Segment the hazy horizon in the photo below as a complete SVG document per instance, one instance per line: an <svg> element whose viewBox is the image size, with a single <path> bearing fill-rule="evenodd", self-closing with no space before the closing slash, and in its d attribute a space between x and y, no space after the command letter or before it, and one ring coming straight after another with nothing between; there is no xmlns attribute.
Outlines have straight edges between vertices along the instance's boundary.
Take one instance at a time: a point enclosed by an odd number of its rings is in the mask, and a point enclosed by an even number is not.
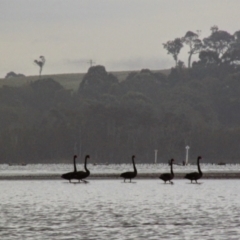
<svg viewBox="0 0 240 240"><path fill-rule="evenodd" d="M209 35L211 26L216 25L221 29L233 33L239 29L238 22L238 10L240 6L240 2L236 0L230 2L214 0L210 2L205 0L198 2L187 0L183 1L143 0L122 1L118 0L112 1L108 0L76 1L51 0L36 1L24 0L18 5L13 1L1 0L2 17L0 27L2 35L2 43L0 47L0 51L3 56L0 61L0 78L5 77L6 73L11 71L28 75L38 75L38 67L32 62L41 55L45 56L47 62L41 74L83 73L87 71L90 66L88 62L91 58L97 65L104 65L107 71L122 71L139 70L143 68L148 68L152 70L171 68L174 64L173 58L163 48L162 44L177 37L182 37L189 30L194 31L201 30L201 38ZM186 63L187 53L187 48L178 57Z"/></svg>

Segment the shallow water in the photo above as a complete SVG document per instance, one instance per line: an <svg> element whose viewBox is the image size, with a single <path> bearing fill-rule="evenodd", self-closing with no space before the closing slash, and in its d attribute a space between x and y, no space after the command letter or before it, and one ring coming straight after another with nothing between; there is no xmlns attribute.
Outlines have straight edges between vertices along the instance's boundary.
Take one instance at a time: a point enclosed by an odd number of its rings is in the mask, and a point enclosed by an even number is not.
<svg viewBox="0 0 240 240"><path fill-rule="evenodd" d="M10 166L7 164L0 164L0 172L1 176L12 176L27 175L41 175L56 174L60 175L66 172L73 171L73 164L29 164L25 166L17 165ZM88 167L92 174L96 173L99 174L107 174L112 173L119 174L122 172L130 170L132 171L132 164L116 164L102 165L104 164L98 165L88 164ZM240 164L215 165L209 164L201 164L202 171L208 173L214 172L217 173L227 173L240 172ZM164 172L169 171L169 164L137 164L138 173L160 173ZM186 173L197 170L197 165L180 166L182 165L173 165L174 172L179 173ZM80 170L84 169L83 164L78 164L76 169Z"/></svg>
<svg viewBox="0 0 240 240"><path fill-rule="evenodd" d="M124 183L120 180L90 180L88 184L71 184L62 180L26 181L0 181L0 239L4 240L23 239L34 240L55 239L131 239L229 239L239 239L240 233L240 180L201 180L202 184L191 184L185 180L175 180L173 185L165 184L158 180L136 180L132 183Z"/></svg>

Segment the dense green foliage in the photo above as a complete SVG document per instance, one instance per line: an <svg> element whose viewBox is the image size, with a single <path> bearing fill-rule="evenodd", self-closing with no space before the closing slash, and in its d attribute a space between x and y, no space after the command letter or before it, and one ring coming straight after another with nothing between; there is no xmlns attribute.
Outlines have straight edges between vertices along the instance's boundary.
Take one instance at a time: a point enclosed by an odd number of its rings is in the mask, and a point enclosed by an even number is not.
<svg viewBox="0 0 240 240"><path fill-rule="evenodd" d="M158 161L166 162L171 156L181 163L184 158L186 145L190 146L190 158L194 159L201 154L207 162L234 162L238 161L240 154L240 71L236 68L225 68L209 65L202 67L198 66L190 69L173 68L168 76L145 69L139 72L130 73L124 81L119 81L114 75L107 73L104 67L100 66L91 67L80 83L77 91L68 90L52 79L43 79L17 87L3 86L0 91L0 162L56 162L71 161L72 154L77 153L82 157L86 154L91 154L91 162L129 162L132 154L136 154L138 162L153 162L154 156L154 149L158 149Z"/></svg>

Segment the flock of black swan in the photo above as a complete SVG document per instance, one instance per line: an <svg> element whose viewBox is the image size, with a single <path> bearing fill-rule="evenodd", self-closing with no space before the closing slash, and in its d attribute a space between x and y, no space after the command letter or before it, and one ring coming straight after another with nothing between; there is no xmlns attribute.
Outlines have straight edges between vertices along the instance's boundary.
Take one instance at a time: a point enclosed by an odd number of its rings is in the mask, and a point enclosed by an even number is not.
<svg viewBox="0 0 240 240"><path fill-rule="evenodd" d="M61 176L62 178L68 180L70 183L73 179L87 183L86 179L85 181L84 179L88 177L90 175L90 171L87 168L87 161L90 156L88 155L85 156L85 160L84 165L85 171L77 171L76 162L77 155L74 155L73 160L74 170L75 171L66 173ZM200 162L201 156L198 156L197 161L198 172L194 172L186 174L184 178L191 180L191 184L193 180L194 181L198 184L197 180L201 178L203 174L200 167ZM163 173L158 177L164 181L164 183L169 182L171 185L174 182L170 181L174 178L173 165L174 159L170 159L170 173ZM133 155L132 157L133 171L125 172L120 175L124 180L129 179L130 181L137 176L137 169L135 163L135 156Z"/></svg>
<svg viewBox="0 0 240 240"><path fill-rule="evenodd" d="M69 180L70 183L72 179L75 179L79 181L79 182L82 181L86 183L88 181L82 180L86 178L90 175L90 171L87 168L87 159L91 157L88 155L85 156L85 158L84 167L86 171L77 171L76 165L76 161L77 155L74 155L73 160L74 170L73 172L69 172L62 175L61 177L67 180Z"/></svg>

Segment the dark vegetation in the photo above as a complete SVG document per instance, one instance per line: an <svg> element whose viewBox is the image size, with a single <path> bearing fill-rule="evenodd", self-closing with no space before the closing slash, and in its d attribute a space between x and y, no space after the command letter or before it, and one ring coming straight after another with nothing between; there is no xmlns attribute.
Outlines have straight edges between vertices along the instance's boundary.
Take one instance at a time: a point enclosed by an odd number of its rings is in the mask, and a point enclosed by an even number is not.
<svg viewBox="0 0 240 240"><path fill-rule="evenodd" d="M6 79L10 78L14 78L25 77L25 75L21 74L16 74L15 72L11 71L12 72L8 72L5 77Z"/></svg>
<svg viewBox="0 0 240 240"><path fill-rule="evenodd" d="M84 155L90 154L92 162L129 162L129 156L135 154L138 162L154 162L154 149L158 149L158 161L165 162L172 157L181 163L184 158L186 145L191 146L190 155L192 159L201 154L204 162L238 162L240 154L240 68L238 64L240 44L238 46L238 34L233 35L229 44L220 39L227 36L215 28L208 40L201 42L202 46L198 48L199 60L187 68L174 57L176 65L171 71L169 75L153 72L147 69L130 73L124 81L120 81L113 75L107 72L103 66L91 67L80 83L77 91L67 90L57 82L50 78L38 80L18 87L3 86L0 90L0 162L20 162L33 163L60 162L64 159L71 160L73 154L79 154L82 160ZM224 51L218 49L220 45L225 46Z"/></svg>

